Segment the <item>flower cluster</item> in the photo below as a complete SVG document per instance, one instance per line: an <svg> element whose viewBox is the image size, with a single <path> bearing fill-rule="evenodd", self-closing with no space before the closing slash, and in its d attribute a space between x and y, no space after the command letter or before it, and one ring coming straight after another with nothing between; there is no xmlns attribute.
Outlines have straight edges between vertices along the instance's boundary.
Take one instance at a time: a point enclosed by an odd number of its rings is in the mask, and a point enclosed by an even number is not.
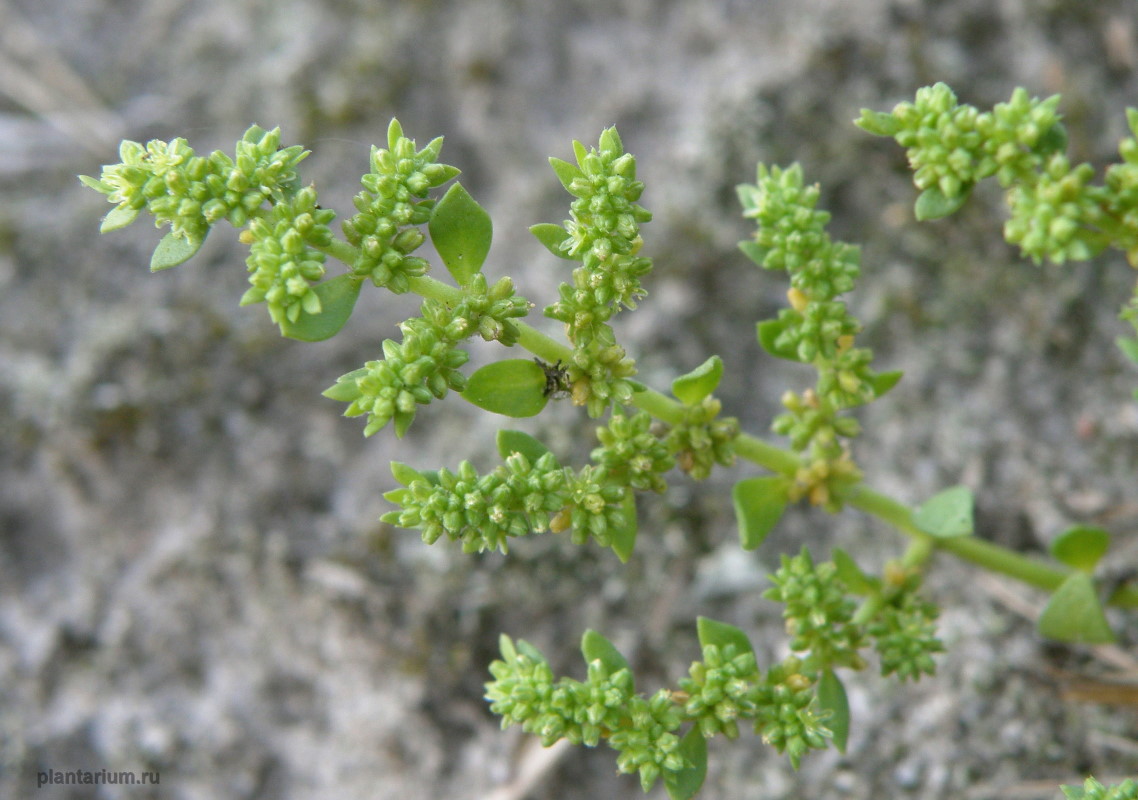
<svg viewBox="0 0 1138 800"><path fill-rule="evenodd" d="M641 411L630 417L621 412L613 413L608 426L597 429L597 437L602 445L591 452L591 459L605 469L608 479L617 484L630 486L635 489L662 492L666 489L666 483L662 475L674 466L675 460L669 451L667 444L651 432L652 417L646 412Z"/></svg>
<svg viewBox="0 0 1138 800"><path fill-rule="evenodd" d="M401 509L385 513L380 519L404 528L421 528L423 540L430 545L444 535L451 540L461 541L465 553L491 550L508 551L508 539L548 530L550 514L560 510L569 501L570 476L548 452L532 463L522 453L513 453L492 472L481 476L469 462L461 462L456 473L443 468L431 477L413 472L402 474L393 467L396 477L404 479L406 487L386 493L384 498L401 505Z"/></svg>
<svg viewBox="0 0 1138 800"><path fill-rule="evenodd" d="M800 671L803 666L801 660L791 657L771 668L757 687L754 695L756 706L755 730L766 743L787 754L792 766L797 769L801 758L809 749L826 749L833 734L825 725L818 707L812 679Z"/></svg>
<svg viewBox="0 0 1138 800"><path fill-rule="evenodd" d="M472 280L466 297L452 308L437 300L426 299L420 308L422 316L409 319L399 325L404 337L401 344L389 339L383 342L384 359L367 362L364 367L341 376L335 385L324 392L326 397L349 403L345 416L369 416L364 434L369 437L394 419L397 434L401 436L413 421L417 404L428 404L432 398L443 398L449 390L463 391L467 380L457 369L468 361L469 355L454 345L476 334L508 344L516 342L518 330L511 320L526 315L529 303L515 295L511 279L503 277L490 288L480 272Z"/></svg>
<svg viewBox="0 0 1138 800"><path fill-rule="evenodd" d="M443 137L436 138L421 150L416 150L414 141L405 137L398 121L393 119L388 128L388 150L372 146L370 161L372 170L360 179L364 189L353 199L358 212L343 224L345 238L360 251L351 267L353 273L397 293L409 291L408 279L425 273L429 266L425 260L411 255L425 240L424 234L415 227L428 222L435 201L425 199L430 189L441 185L460 173L457 168L436 162L443 143Z"/></svg>
<svg viewBox="0 0 1138 800"><path fill-rule="evenodd" d="M782 399L786 412L775 418L772 430L790 437L793 449L806 455L806 465L795 478L794 499L804 497L833 511L841 507L841 486L859 478L845 445L839 438L854 438L861 431L855 419L841 416L843 410L866 403L877 396L869 349L854 347L854 338L862 327L837 297L853 288L861 269L859 248L832 240L825 230L831 215L816 208L820 193L817 185L806 185L799 164L784 169L759 165L756 184L737 187L745 216L757 221L754 239L739 245L746 255L765 269L787 271L792 287L786 292L790 307L780 311L778 319L759 324L759 338L764 347L778 356L813 365L818 373L817 385L800 395L789 391Z"/></svg>
<svg viewBox="0 0 1138 800"><path fill-rule="evenodd" d="M764 592L763 597L784 604L784 616L788 633L792 638L789 646L793 652L808 653L807 660L812 669L842 666L858 669L864 668L864 661L857 651L864 645L864 634L860 626L852 623L856 605L849 597L833 563L827 562L816 565L804 547L797 556L782 556L780 569L770 578L774 586Z"/></svg>
<svg viewBox="0 0 1138 800"><path fill-rule="evenodd" d="M217 150L206 157L198 156L182 137L170 141L152 140L145 145L127 140L120 145L120 164L104 166L100 179L80 177L85 184L104 194L116 207L104 221L103 231L126 226L144 209L153 215L157 226L170 225L173 235L192 243L200 243L215 222L226 219L236 227L243 227L250 218L259 215L266 200L280 201L296 190L298 181L295 167L309 152L298 146L280 149L280 128L267 131L253 125L237 144L235 159Z"/></svg>
<svg viewBox="0 0 1138 800"><path fill-rule="evenodd" d="M665 440L670 451L676 455L677 463L681 469L697 480L707 479L714 465L731 466L735 461L734 442L740 432L739 422L735 417L718 419L721 404L719 400L709 395L698 404L684 406L684 420L669 431Z"/></svg>
<svg viewBox="0 0 1138 800"><path fill-rule="evenodd" d="M708 643L702 647L703 661L691 664L688 678L680 679L679 686L684 696L684 713L695 720L702 734L708 739L721 732L729 739L738 738L737 718L754 719L757 712L755 689L761 678L754 655L751 651L739 652L737 646L729 644L724 647Z"/></svg>
<svg viewBox="0 0 1138 800"><path fill-rule="evenodd" d="M324 276L324 253L317 248L329 246L333 238L328 223L335 217L335 211L318 207L315 189L310 186L301 190L291 197L276 204L263 216L254 218L241 238L251 244L247 264L252 285L240 300L241 306L266 301L271 318L279 325L286 320L296 323L301 313L318 314L322 310L320 298L310 285Z"/></svg>
<svg viewBox="0 0 1138 800"><path fill-rule="evenodd" d="M943 643L936 635L935 622L940 613L936 605L919 596L920 573L892 570L896 578L883 590L881 606L865 630L874 640L874 646L880 660L882 676L895 674L902 680L918 680L922 674L934 675L936 667L932 655L944 651Z"/></svg>
<svg viewBox="0 0 1138 800"><path fill-rule="evenodd" d="M1063 786L1062 790L1067 800L1138 800L1138 781L1131 779L1125 779L1121 783L1107 787L1092 777L1088 777L1082 787L1072 786Z"/></svg>
<svg viewBox="0 0 1138 800"><path fill-rule="evenodd" d="M626 403L634 390L627 378L636 373L631 361L616 343L608 321L623 308L634 308L637 300L645 294L640 281L653 267L650 259L637 255L642 243L638 225L651 219L651 214L636 202L645 188L637 179L635 158L626 152L615 128L606 129L600 136L599 147L587 149L579 142L573 142L577 165L552 158L551 162L564 187L576 198L571 205L571 218L562 226L546 225L540 237L555 254L582 264L574 270L571 283L561 283L558 301L544 309L546 316L563 322L575 353L569 369L575 404L586 406L590 416L600 416L611 401Z"/></svg>
<svg viewBox="0 0 1138 800"><path fill-rule="evenodd" d="M917 187L923 190L935 189L948 200L966 195L977 181L995 175L1005 188L1022 179L1038 166L1042 153L1064 143L1058 110L1059 96L1053 96L1045 100L1030 97L1024 88L1016 89L1009 102L999 104L990 112L981 112L973 106L959 104L956 96L946 84L939 83L917 90L915 102L898 104L889 115L865 110L856 124L872 134L892 136L905 148Z"/></svg>
<svg viewBox="0 0 1138 800"><path fill-rule="evenodd" d="M619 754L617 761L619 771L626 774L638 772L643 789L647 792L664 771L676 772L687 765L679 750L680 740L674 733L684 721L669 692L661 690L648 699L634 693L633 678L627 666L612 668L599 659L589 661L586 682L563 678L555 682L548 664L538 651L524 641L514 643L504 634L501 638L502 660L494 661L489 668L494 680L486 684L486 695L491 711L502 716L502 728L519 723L525 731L539 736L546 747L563 738L574 744L597 746L603 737Z"/></svg>
<svg viewBox="0 0 1138 800"><path fill-rule="evenodd" d="M611 481L599 465L587 465L571 478L569 489L569 506L550 524L555 533L570 528L572 541L576 544L585 544L591 536L603 547L613 546L613 535L624 528L629 522L622 507L623 502L629 490L624 486Z"/></svg>

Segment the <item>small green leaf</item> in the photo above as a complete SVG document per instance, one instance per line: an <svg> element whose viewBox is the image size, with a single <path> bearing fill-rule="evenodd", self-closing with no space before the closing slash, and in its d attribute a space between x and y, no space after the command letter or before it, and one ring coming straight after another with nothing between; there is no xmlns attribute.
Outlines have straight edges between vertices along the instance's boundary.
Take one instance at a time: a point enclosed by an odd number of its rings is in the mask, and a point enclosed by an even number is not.
<svg viewBox="0 0 1138 800"><path fill-rule="evenodd" d="M492 224L488 213L474 200L460 183L454 183L432 210L428 224L431 240L448 270L458 283L464 286L479 272L489 251L492 237Z"/></svg>
<svg viewBox="0 0 1138 800"><path fill-rule="evenodd" d="M1097 644L1113 643L1115 638L1106 619L1091 576L1083 572L1076 572L1067 576L1063 582L1050 598L1038 621L1038 630L1042 635L1055 640L1074 643Z"/></svg>
<svg viewBox="0 0 1138 800"><path fill-rule="evenodd" d="M765 248L752 241L741 241L738 245L739 249L753 262L762 268L766 257L769 252L769 248Z"/></svg>
<svg viewBox="0 0 1138 800"><path fill-rule="evenodd" d="M707 768L707 746L706 739L697 725L692 727L681 739L677 752L682 756L688 765L677 771L664 771L665 787L670 800L690 800L697 794L705 779Z"/></svg>
<svg viewBox="0 0 1138 800"><path fill-rule="evenodd" d="M1038 155L1047 156L1056 153L1063 153L1068 149L1069 137L1065 127L1061 122L1056 122L1039 138L1033 150Z"/></svg>
<svg viewBox="0 0 1138 800"><path fill-rule="evenodd" d="M870 380L870 383L876 398L882 397L894 387L900 380L903 376L903 372L899 370L873 374Z"/></svg>
<svg viewBox="0 0 1138 800"><path fill-rule="evenodd" d="M496 436L496 442L499 454L504 459L515 453L522 453L531 464L551 451L543 443L525 432L505 429L501 429Z"/></svg>
<svg viewBox="0 0 1138 800"><path fill-rule="evenodd" d="M138 216L141 210L139 209L121 206L117 206L108 213L104 218L100 226L100 233L105 233L121 229L131 224Z"/></svg>
<svg viewBox="0 0 1138 800"><path fill-rule="evenodd" d="M777 523L788 504L788 484L786 478L775 476L766 476L743 479L737 482L732 489L732 498L742 547L746 550L752 550L758 547Z"/></svg>
<svg viewBox="0 0 1138 800"><path fill-rule="evenodd" d="M1121 337L1115 339L1116 344L1126 357L1131 361L1138 364L1138 339L1132 339Z"/></svg>
<svg viewBox="0 0 1138 800"><path fill-rule="evenodd" d="M550 253L562 259L575 260L559 247L569 236L562 226L552 223L540 223L529 227L530 231Z"/></svg>
<svg viewBox="0 0 1138 800"><path fill-rule="evenodd" d="M858 119L854 120L854 124L863 130L873 135L893 137L901 130L901 124L890 112L881 112L862 108Z"/></svg>
<svg viewBox="0 0 1138 800"><path fill-rule="evenodd" d="M522 359L508 359L489 364L475 371L469 378L462 396L471 403L485 410L511 417L527 417L536 415L544 408L548 400L545 393L546 379L544 370L532 360Z"/></svg>
<svg viewBox="0 0 1138 800"><path fill-rule="evenodd" d="M713 355L698 367L686 374L675 379L672 383L672 393L685 405L697 405L713 392L720 382L723 372L723 363L719 356Z"/></svg>
<svg viewBox="0 0 1138 800"><path fill-rule="evenodd" d="M406 411L396 410L393 417L394 428L397 438L402 438L413 422L416 413L413 408L411 411Z"/></svg>
<svg viewBox="0 0 1138 800"><path fill-rule="evenodd" d="M550 157L549 162L557 176L559 180L567 191L571 191L570 187L573 181L577 179L582 179L586 176L578 167L570 163L554 157ZM574 145L579 144L575 142Z"/></svg>
<svg viewBox="0 0 1138 800"><path fill-rule="evenodd" d="M622 563L627 563L634 549L638 528L637 513L634 492L626 490L622 505L625 522L620 528L610 530L611 547Z"/></svg>
<svg viewBox="0 0 1138 800"><path fill-rule="evenodd" d="M598 660L604 665L608 675L612 675L621 670L626 670L630 669L628 662L609 640L594 630L589 629L585 631L582 639L581 650L586 663L591 663Z"/></svg>
<svg viewBox="0 0 1138 800"><path fill-rule="evenodd" d="M697 620L698 639L702 647L714 645L723 650L730 645L735 646L736 656L748 653L753 654L753 648L747 636L742 630L735 626L700 616Z"/></svg>
<svg viewBox="0 0 1138 800"><path fill-rule="evenodd" d="M965 204L970 194L971 186L962 189L960 193L953 197L946 197L939 188L934 187L924 190L917 200L915 206L915 216L920 221L925 221L943 218L959 210Z"/></svg>
<svg viewBox="0 0 1138 800"><path fill-rule="evenodd" d="M850 720L850 713L848 699L843 683L830 669L825 669L819 682L817 694L820 707L824 711L830 712L828 717L824 720L826 727L833 733L833 742L840 753L845 753L848 739Z"/></svg>
<svg viewBox="0 0 1138 800"><path fill-rule="evenodd" d="M334 385L322 392L323 396L336 401L350 403L356 400L362 393L357 383L358 379L366 375L371 371L367 367L362 367L339 377Z"/></svg>
<svg viewBox="0 0 1138 800"><path fill-rule="evenodd" d="M797 362L799 361L796 349L788 346L784 347L776 345L776 341L785 329L785 322L780 319L771 319L757 323L757 333L758 341L765 351L776 357Z"/></svg>
<svg viewBox="0 0 1138 800"><path fill-rule="evenodd" d="M163 237L153 252L150 267L151 273L177 266L189 260L201 247L204 242L205 237L195 242L176 236L171 231Z"/></svg>
<svg viewBox="0 0 1138 800"><path fill-rule="evenodd" d="M541 652L537 648L527 641L519 639L516 643L516 648L518 653L538 663L548 664L547 660Z"/></svg>
<svg viewBox="0 0 1138 800"><path fill-rule="evenodd" d="M840 548L833 548L831 555L831 559L837 570L837 576L845 585L848 590L855 595L868 595L879 589L880 581L865 574L853 558Z"/></svg>
<svg viewBox="0 0 1138 800"><path fill-rule="evenodd" d="M1109 547L1111 537L1109 532L1101 528L1081 525L1069 528L1049 544L1051 553L1058 561L1088 574L1092 572Z"/></svg>
<svg viewBox="0 0 1138 800"><path fill-rule="evenodd" d="M913 517L913 523L924 532L939 538L957 537L969 535L974 531L973 514L973 495L967 487L957 486L939 493L918 508Z"/></svg>
<svg viewBox="0 0 1138 800"><path fill-rule="evenodd" d="M360 279L350 274L344 274L311 287L320 301L320 312L316 314L302 313L295 323L286 318L281 324L282 334L286 337L302 341L314 342L326 340L341 330L353 311L362 283Z"/></svg>
<svg viewBox="0 0 1138 800"><path fill-rule="evenodd" d="M422 480L422 476L418 471L407 465L400 462L393 461L390 466L394 478L401 484L406 487L410 486L413 481Z"/></svg>

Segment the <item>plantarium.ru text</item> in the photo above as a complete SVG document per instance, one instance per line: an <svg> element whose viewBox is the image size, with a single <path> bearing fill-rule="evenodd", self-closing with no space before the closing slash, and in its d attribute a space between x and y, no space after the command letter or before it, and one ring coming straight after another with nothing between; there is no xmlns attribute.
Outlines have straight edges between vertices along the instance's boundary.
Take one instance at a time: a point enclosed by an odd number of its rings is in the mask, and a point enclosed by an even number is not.
<svg viewBox="0 0 1138 800"><path fill-rule="evenodd" d="M281 131L251 127L230 154L197 155L185 140L122 143L119 162L80 180L115 204L100 230L122 229L146 211L169 230L154 251L151 270L172 268L194 256L214 226L226 220L249 248L246 305L263 303L284 336L310 342L339 334L364 283L423 298L419 315L406 320L373 360L339 378L323 393L363 420L366 437L390 425L402 437L423 407L454 392L484 410L514 418L538 415L549 403L567 400L601 422L589 464L569 465L530 434L503 428L496 439L502 463L485 473L464 461L449 469L393 463L388 524L419 530L424 541L456 540L465 552L507 551L513 539L542 533L565 534L576 544L595 543L627 562L637 541L637 493L663 492L671 480L700 480L745 458L770 472L735 482L732 496L742 548L757 549L791 504L806 502L835 513L852 506L879 518L908 540L908 548L876 575L840 548L820 562L806 550L784 555L763 597L783 605L791 655L776 663L760 664L743 629L707 618L695 620L701 652L685 677L650 694L640 691L626 658L597 630L582 634L585 680L557 676L535 646L503 634L485 691L492 711L550 745L559 740L612 747L620 772L637 774L645 792L661 779L673 800L695 797L707 772L707 739L751 729L797 767L810 750L845 746L852 721L841 674L875 665L883 674L914 681L936 670L938 607L920 589L931 554L943 551L1051 593L1037 624L1042 635L1065 642L1103 643L1115 640L1105 607L1138 608L1138 584L1099 582L1095 569L1112 544L1102 527L1075 526L1054 540L1049 564L986 542L973 528L973 495L963 486L949 487L914 509L872 489L852 453L861 425L849 412L886 394L903 376L873 369L873 352L857 343L862 326L840 298L853 290L860 274L860 250L827 234L829 218L801 166L759 166L755 182L737 187L743 215L757 226L741 253L762 269L787 274L787 305L776 318L755 321L758 341L769 354L813 369L814 386L786 392L771 429L785 445L742 431L714 394L727 366L716 354L659 392L638 381L635 359L618 341L611 320L641 301L652 266L640 229L652 216L639 202L644 187L615 127L602 131L595 147L573 141L574 162L550 158L553 174L572 197L569 221L533 225L535 238L573 269L544 315L563 324L565 338L559 342L523 321L533 306L507 277L490 280L483 271L493 232L489 215L455 179L460 170L440 162L441 136L420 149L393 119L384 148L374 147L352 215L333 233L335 213L297 173L306 150L280 144ZM1010 210L1003 237L1036 262L1088 259L1116 247L1138 268L1138 109L1126 112L1131 131L1099 184L1090 165L1070 162L1057 97L1037 100L1021 89L989 112L960 103L949 87L938 83L888 112L863 111L856 125L906 147L917 190L917 219L947 217L965 204L975 184L991 176L1003 187ZM475 335L527 353L464 373L466 341ZM1062 789L1068 798L1138 798L1134 780L1107 787L1090 778ZM431 278L429 261L414 254L429 236L452 282ZM1122 302L1121 318L1138 333L1138 292ZM1138 335L1117 339L1125 356L1138 363ZM336 277L327 277L328 256L345 266Z"/></svg>

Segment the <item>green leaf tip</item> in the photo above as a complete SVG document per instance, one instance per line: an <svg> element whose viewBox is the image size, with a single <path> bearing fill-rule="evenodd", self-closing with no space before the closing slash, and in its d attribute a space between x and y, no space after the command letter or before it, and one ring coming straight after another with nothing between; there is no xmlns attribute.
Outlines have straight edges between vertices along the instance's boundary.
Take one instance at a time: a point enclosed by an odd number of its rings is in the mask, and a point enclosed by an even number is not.
<svg viewBox="0 0 1138 800"><path fill-rule="evenodd" d="M462 396L471 403L485 410L511 417L529 417L540 413L547 403L545 371L535 361L523 359L506 359L489 364L475 371L469 378Z"/></svg>
<svg viewBox="0 0 1138 800"><path fill-rule="evenodd" d="M1109 548L1111 537L1108 531L1098 527L1081 525L1069 528L1050 543L1050 552L1057 560L1073 568L1087 573L1091 573Z"/></svg>
<svg viewBox="0 0 1138 800"><path fill-rule="evenodd" d="M1070 574L1053 594L1044 609L1038 621L1038 630L1043 636L1063 642L1088 644L1107 644L1115 641L1091 576L1081 571Z"/></svg>
<svg viewBox="0 0 1138 800"><path fill-rule="evenodd" d="M913 523L924 532L938 538L947 538L971 535L974 529L973 514L973 495L967 487L957 486L939 493L920 506L913 515Z"/></svg>
<svg viewBox="0 0 1138 800"><path fill-rule="evenodd" d="M186 262L196 254L204 242L204 236L197 240L192 240L178 236L171 232L165 235L154 250L150 265L150 271L155 272L171 268Z"/></svg>
<svg viewBox="0 0 1138 800"><path fill-rule="evenodd" d="M697 405L716 389L722 377L724 368L721 358L714 354L698 367L686 374L675 379L672 383L673 394L684 404L690 406Z"/></svg>
<svg viewBox="0 0 1138 800"><path fill-rule="evenodd" d="M454 183L431 211L428 224L431 240L448 270L459 285L467 285L474 276L479 273L490 249L492 238L492 224L489 214L477 203L460 183Z"/></svg>
<svg viewBox="0 0 1138 800"><path fill-rule="evenodd" d="M752 550L759 547L781 517L788 503L789 485L787 479L777 476L767 476L744 479L737 482L732 489L732 498L742 547L746 550Z"/></svg>
<svg viewBox="0 0 1138 800"><path fill-rule="evenodd" d="M283 335L296 340L312 342L324 341L339 332L350 317L359 294L362 282L359 278L349 274L344 274L311 287L319 301L320 312L314 314L302 313L294 323L286 318L282 320L280 327Z"/></svg>

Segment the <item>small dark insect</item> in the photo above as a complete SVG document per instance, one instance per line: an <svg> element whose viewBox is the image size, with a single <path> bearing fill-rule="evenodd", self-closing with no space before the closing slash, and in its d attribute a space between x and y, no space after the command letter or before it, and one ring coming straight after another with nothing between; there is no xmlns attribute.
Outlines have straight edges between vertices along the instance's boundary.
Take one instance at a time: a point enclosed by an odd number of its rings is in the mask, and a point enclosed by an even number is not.
<svg viewBox="0 0 1138 800"><path fill-rule="evenodd" d="M545 375L545 385L543 392L545 397L553 399L561 399L569 396L571 389L568 379L568 370L563 366L560 358L555 364L551 365L538 358L532 359L541 367Z"/></svg>

